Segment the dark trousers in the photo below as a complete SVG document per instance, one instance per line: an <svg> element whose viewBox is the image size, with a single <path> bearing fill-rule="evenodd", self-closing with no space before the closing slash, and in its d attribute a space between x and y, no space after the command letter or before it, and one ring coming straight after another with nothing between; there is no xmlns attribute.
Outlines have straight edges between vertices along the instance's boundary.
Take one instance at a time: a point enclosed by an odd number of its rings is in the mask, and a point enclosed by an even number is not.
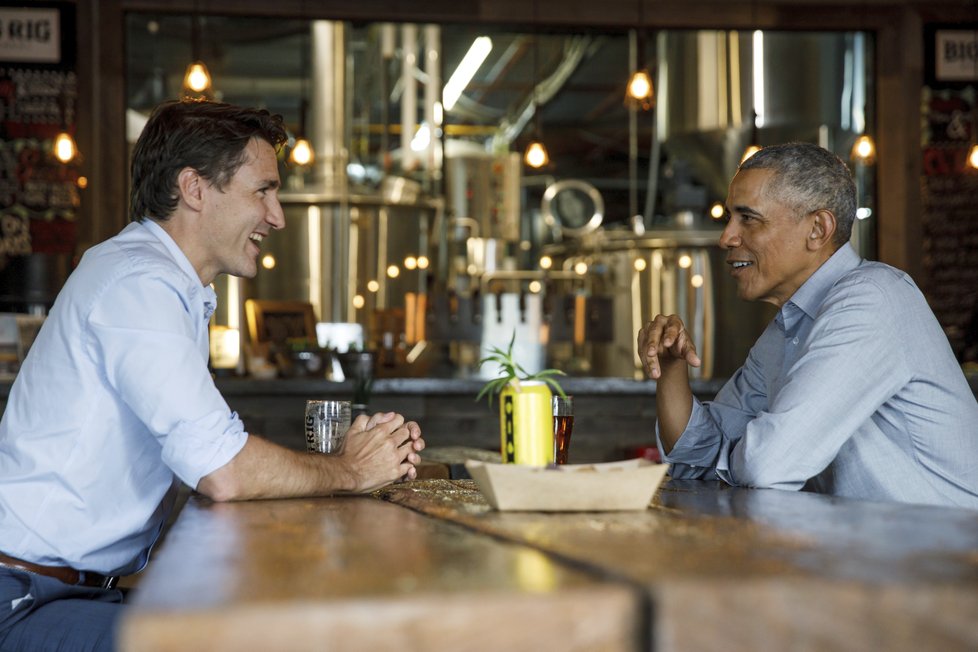
<svg viewBox="0 0 978 652"><path fill-rule="evenodd" d="M115 650L114 640L122 608L123 595L120 591L69 585L50 577L0 567L0 652L97 651L104 652Z"/></svg>

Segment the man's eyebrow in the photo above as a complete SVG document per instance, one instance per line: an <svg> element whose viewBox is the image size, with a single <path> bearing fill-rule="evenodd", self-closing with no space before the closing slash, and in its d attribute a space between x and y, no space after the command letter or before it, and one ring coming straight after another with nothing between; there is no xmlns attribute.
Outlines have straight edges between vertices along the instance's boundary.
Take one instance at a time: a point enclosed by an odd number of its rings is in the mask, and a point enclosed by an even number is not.
<svg viewBox="0 0 978 652"><path fill-rule="evenodd" d="M754 216L759 217L764 217L761 213L749 206L743 205L734 205L732 212Z"/></svg>
<svg viewBox="0 0 978 652"><path fill-rule="evenodd" d="M267 179L259 184L259 189L263 190L280 188L281 184L280 180L274 179Z"/></svg>

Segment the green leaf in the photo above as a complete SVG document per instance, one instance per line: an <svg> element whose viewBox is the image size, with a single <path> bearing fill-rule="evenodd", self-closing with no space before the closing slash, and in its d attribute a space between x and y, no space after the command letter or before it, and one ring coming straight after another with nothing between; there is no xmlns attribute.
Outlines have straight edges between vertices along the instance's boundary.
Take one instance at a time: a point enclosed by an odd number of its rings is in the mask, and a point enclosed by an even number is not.
<svg viewBox="0 0 978 652"><path fill-rule="evenodd" d="M546 369L531 374L517 361L513 357L513 351L516 333L514 329L508 345L505 351L495 346L490 349L489 354L479 361L480 367L487 363L495 363L499 368L499 376L487 382L477 394L476 401L481 400L484 396L488 397L489 404L491 407L493 397L514 380L542 380L555 390L561 397L567 397L563 390L553 377L558 375L562 376L566 375L563 371L555 369Z"/></svg>

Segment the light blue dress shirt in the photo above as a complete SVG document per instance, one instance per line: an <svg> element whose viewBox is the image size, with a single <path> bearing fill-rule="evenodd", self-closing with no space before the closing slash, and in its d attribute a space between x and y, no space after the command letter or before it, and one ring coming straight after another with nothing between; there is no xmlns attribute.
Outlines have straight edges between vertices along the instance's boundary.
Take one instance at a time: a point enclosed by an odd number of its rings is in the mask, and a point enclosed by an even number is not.
<svg viewBox="0 0 978 652"><path fill-rule="evenodd" d="M203 286L191 263L165 231L152 220L129 224L120 234L88 251L65 284L14 382L0 426L0 552L45 565L64 565L105 574L128 574L143 567L172 503L177 478L194 488L202 477L228 463L245 445L247 433L216 388L208 371L208 321L216 306L213 289Z"/></svg>
<svg viewBox="0 0 978 652"><path fill-rule="evenodd" d="M812 491L855 498L978 508L978 405L940 326L920 291L905 273L884 264L862 260L849 246L843 246L798 289L757 341L744 364L710 403L695 401L688 425L665 461L672 463L671 474L677 478L718 477L732 485Z"/></svg>

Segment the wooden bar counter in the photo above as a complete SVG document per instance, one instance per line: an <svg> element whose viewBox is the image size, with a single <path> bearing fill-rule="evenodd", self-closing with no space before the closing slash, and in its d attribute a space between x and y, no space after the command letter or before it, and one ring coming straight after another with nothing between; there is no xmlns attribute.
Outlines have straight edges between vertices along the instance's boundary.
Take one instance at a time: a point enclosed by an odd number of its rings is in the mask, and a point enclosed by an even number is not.
<svg viewBox="0 0 978 652"><path fill-rule="evenodd" d="M855 501L807 493L732 488L717 482L667 481L645 512L591 513L525 513L492 511L470 480L440 480L391 487L383 491L384 498L442 519L457 522L483 533L531 546L559 559L593 571L596 578L615 579L642 589L648 601L649 650L915 650L978 650L978 511Z"/></svg>
<svg viewBox="0 0 978 652"><path fill-rule="evenodd" d="M506 543L371 497L343 497L216 504L198 497L190 499L136 588L119 634L121 651L434 650L549 650L559 640L559 650L633 650L641 643L639 594L628 586L595 579L525 546Z"/></svg>
<svg viewBox="0 0 978 652"><path fill-rule="evenodd" d="M222 504L191 498L136 590L121 631L122 650L722 650L726 651L909 650L978 650L978 511L853 501L805 493L730 488L714 482L667 481L645 511L611 513L505 513L492 510L470 480L421 480L384 488L376 496Z"/></svg>

